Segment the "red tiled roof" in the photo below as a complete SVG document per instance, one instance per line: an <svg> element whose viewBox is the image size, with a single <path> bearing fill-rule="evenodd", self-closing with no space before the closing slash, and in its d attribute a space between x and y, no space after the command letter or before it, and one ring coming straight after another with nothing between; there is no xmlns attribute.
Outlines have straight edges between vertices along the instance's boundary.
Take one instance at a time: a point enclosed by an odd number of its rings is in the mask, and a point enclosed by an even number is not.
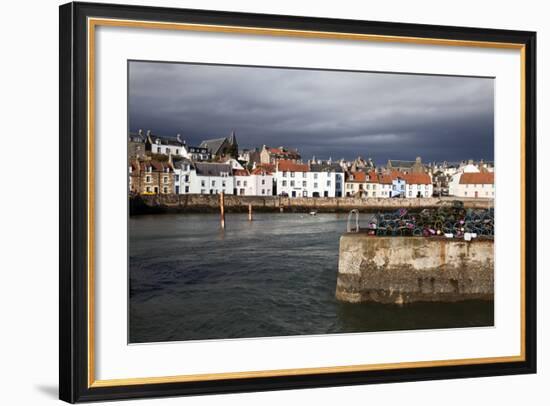
<svg viewBox="0 0 550 406"><path fill-rule="evenodd" d="M481 172L479 173L464 173L461 175L459 183L462 184L494 184L494 172Z"/></svg>
<svg viewBox="0 0 550 406"><path fill-rule="evenodd" d="M282 148L274 148L268 147L267 149L270 154L272 154L284 156L299 156L298 152L295 150L289 150Z"/></svg>
<svg viewBox="0 0 550 406"><path fill-rule="evenodd" d="M377 171L370 171L368 174L367 184L368 183L379 183L378 176L376 172Z"/></svg>
<svg viewBox="0 0 550 406"><path fill-rule="evenodd" d="M364 183L367 181L367 177L365 172L357 171L359 172L351 172L349 178L348 177L348 182L353 182Z"/></svg>
<svg viewBox="0 0 550 406"><path fill-rule="evenodd" d="M392 174L383 174L379 176L379 183L382 184L392 184L393 178L391 175Z"/></svg>
<svg viewBox="0 0 550 406"><path fill-rule="evenodd" d="M267 172L272 173L276 171L275 164L265 163L264 163L256 166L256 170L257 169L265 170Z"/></svg>
<svg viewBox="0 0 550 406"><path fill-rule="evenodd" d="M399 176L405 180L407 184L421 184L428 185L432 183L431 177L426 173L410 173L406 174L402 174Z"/></svg>
<svg viewBox="0 0 550 406"><path fill-rule="evenodd" d="M236 176L248 176L250 175L248 171L245 169L237 169L233 170L233 175Z"/></svg>
<svg viewBox="0 0 550 406"><path fill-rule="evenodd" d="M279 160L277 165L278 171L293 172L308 172L309 168L307 164L298 164L288 160Z"/></svg>
<svg viewBox="0 0 550 406"><path fill-rule="evenodd" d="M266 175L270 175L272 172L264 168L260 167L256 167L251 173L253 175L262 175L262 174Z"/></svg>

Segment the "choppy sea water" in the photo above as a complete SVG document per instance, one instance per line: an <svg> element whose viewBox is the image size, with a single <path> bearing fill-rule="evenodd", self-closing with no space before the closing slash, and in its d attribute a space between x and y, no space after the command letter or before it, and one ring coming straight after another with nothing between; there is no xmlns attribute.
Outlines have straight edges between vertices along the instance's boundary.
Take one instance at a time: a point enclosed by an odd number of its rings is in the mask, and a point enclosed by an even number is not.
<svg viewBox="0 0 550 406"><path fill-rule="evenodd" d="M455 303L415 303L402 306L377 304L343 304L334 298L337 274L339 236L345 231L347 216L343 214L326 214L256 213L251 223L245 214L227 214L225 231L220 230L218 214L185 214L138 216L129 218L129 342L133 343L337 333L486 326L493 326L493 301L470 301Z"/></svg>

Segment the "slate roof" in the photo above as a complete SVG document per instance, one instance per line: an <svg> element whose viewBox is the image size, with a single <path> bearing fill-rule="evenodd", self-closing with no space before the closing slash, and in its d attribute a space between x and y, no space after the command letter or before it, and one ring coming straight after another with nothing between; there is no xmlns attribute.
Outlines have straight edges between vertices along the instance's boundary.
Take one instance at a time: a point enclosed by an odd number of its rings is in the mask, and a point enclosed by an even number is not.
<svg viewBox="0 0 550 406"><path fill-rule="evenodd" d="M200 162L196 162L195 165L197 175L208 176L221 176L222 171L224 173L231 174L232 170L229 164L212 163Z"/></svg>
<svg viewBox="0 0 550 406"><path fill-rule="evenodd" d="M188 165L192 165L192 161L186 158L172 158L172 162L174 167L182 167L180 166L184 164Z"/></svg>
<svg viewBox="0 0 550 406"><path fill-rule="evenodd" d="M310 171L313 172L340 172L338 173L344 172L342 168L339 164L335 163L330 164L326 163L321 163L323 164L310 164Z"/></svg>
<svg viewBox="0 0 550 406"><path fill-rule="evenodd" d="M411 168L414 166L415 162L415 161L395 160L389 160L389 162L392 167L407 168Z"/></svg>
<svg viewBox="0 0 550 406"><path fill-rule="evenodd" d="M220 138L207 140L202 141L199 147L206 148L214 155L217 155L222 146L226 140L225 136L224 138Z"/></svg>
<svg viewBox="0 0 550 406"><path fill-rule="evenodd" d="M179 141L176 137L164 136L160 136L152 134L150 136L153 143L159 143L162 145L168 145L181 146L185 145L183 142Z"/></svg>

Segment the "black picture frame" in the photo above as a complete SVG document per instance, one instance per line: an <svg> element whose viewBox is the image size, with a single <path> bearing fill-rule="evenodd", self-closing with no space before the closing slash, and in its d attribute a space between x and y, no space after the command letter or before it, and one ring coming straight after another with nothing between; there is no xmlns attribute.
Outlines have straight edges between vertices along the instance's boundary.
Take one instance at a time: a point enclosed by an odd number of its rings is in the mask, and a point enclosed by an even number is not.
<svg viewBox="0 0 550 406"><path fill-rule="evenodd" d="M60 33L59 37L60 61L60 162L60 215L59 341L59 398L68 402L78 402L135 398L258 391L442 379L536 373L536 32L348 20L151 7L85 3L68 3L60 7ZM88 120L87 97L87 17L96 17L154 21L329 32L453 40L519 44L524 47L525 57L524 105L525 189L524 225L525 229L524 334L525 357L523 361L459 365L406 368L353 372L326 373L189 382L156 383L105 387L90 387L88 376L88 280L86 276L88 263L88 222L87 212L90 198L87 186L88 146L86 139Z"/></svg>

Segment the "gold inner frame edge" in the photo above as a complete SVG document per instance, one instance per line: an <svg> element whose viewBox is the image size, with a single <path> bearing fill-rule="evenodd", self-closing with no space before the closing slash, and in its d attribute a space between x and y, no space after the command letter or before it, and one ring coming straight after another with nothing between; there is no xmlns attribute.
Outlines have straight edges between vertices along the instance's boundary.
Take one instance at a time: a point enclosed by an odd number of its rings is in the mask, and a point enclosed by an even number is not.
<svg viewBox="0 0 550 406"><path fill-rule="evenodd" d="M520 354L511 356L425 361L304 368L180 375L170 376L95 380L95 337L94 333L95 321L94 308L95 304L94 251L94 231L95 149L95 26L105 26L226 33L325 39L332 39L429 45L511 49L520 51L520 144L521 198L520 207L522 220L525 220L525 102L525 66L526 60L525 45L516 43L461 40L347 33L234 26L161 22L100 18L88 18L87 27L88 62L87 67L88 93L88 266L87 275L88 295L88 388L120 386L218 380L229 379L257 378L369 371L415 368L520 362L526 360L525 327L525 222L521 221L520 274L520 337L521 345Z"/></svg>

